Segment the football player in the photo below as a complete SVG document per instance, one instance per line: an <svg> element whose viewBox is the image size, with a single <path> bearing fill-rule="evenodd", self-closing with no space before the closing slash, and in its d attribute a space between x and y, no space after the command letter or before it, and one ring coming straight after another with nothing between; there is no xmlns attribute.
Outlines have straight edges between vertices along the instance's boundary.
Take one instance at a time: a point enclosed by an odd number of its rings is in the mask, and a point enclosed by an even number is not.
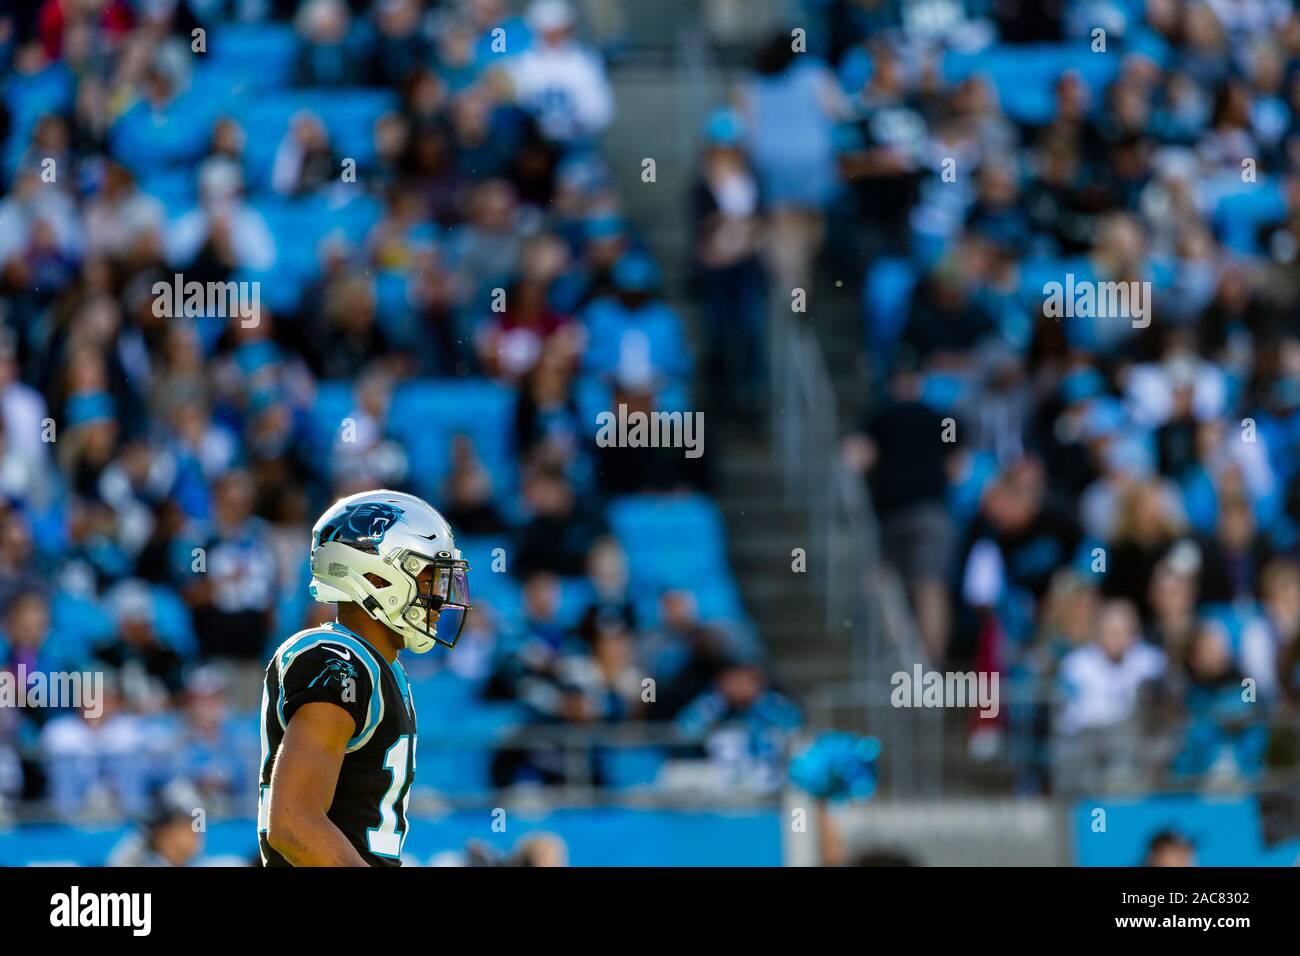
<svg viewBox="0 0 1300 956"><path fill-rule="evenodd" d="M333 504L312 529L310 594L318 601L338 604L337 621L299 632L279 646L265 675L261 722L262 764L259 797L259 846L265 866L397 866L407 830L406 809L415 769L416 717L406 676L397 656L403 648L422 654L438 644L454 647L469 609L467 565L456 548L451 528L437 510L412 495L383 490L352 495Z"/></svg>

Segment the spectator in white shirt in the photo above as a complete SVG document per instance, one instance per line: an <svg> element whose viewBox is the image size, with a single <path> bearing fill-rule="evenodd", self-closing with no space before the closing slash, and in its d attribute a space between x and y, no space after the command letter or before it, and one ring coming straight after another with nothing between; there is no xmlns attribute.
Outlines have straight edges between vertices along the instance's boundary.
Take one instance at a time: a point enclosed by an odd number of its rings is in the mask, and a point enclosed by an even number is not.
<svg viewBox="0 0 1300 956"><path fill-rule="evenodd" d="M1141 690L1146 684L1159 678L1167 667L1164 653L1140 639L1140 624L1134 605L1125 599L1108 600L1098 615L1097 641L1069 653L1062 662L1059 677L1066 699L1056 723L1054 787L1058 792L1080 792L1141 786L1149 749L1135 726Z"/></svg>
<svg viewBox="0 0 1300 956"><path fill-rule="evenodd" d="M509 68L515 87L517 102L536 117L545 136L558 143L577 144L598 134L609 124L613 114L613 98L604 66L599 56L574 40L575 13L566 0L538 0L529 9L527 21L536 39L526 51L511 62Z"/></svg>
<svg viewBox="0 0 1300 956"><path fill-rule="evenodd" d="M1067 698L1058 723L1059 731L1069 734L1088 729L1115 726L1135 716L1140 687L1164 673L1166 662L1163 652L1140 640L1140 625L1136 611L1130 601L1118 599L1105 602L1099 616L1097 641L1069 653L1061 663L1060 680Z"/></svg>
<svg viewBox="0 0 1300 956"><path fill-rule="evenodd" d="M204 163L199 174L200 206L176 220L167 238L167 257L173 266L190 267L203 250L208 249L230 269L242 267L260 271L268 270L275 264L276 254L275 241L262 216L242 199L243 177L239 167L227 158L213 158Z"/></svg>

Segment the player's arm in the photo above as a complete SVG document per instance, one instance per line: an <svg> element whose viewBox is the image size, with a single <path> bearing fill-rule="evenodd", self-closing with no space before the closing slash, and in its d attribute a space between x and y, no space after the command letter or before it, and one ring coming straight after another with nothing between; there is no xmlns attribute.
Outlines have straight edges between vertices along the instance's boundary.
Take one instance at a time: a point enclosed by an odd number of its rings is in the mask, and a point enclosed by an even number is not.
<svg viewBox="0 0 1300 956"><path fill-rule="evenodd" d="M348 711L332 703L314 702L302 705L290 719L277 755L271 782L268 839L271 846L293 866L366 866L365 861L343 834L327 817L349 739L355 731L355 721Z"/></svg>

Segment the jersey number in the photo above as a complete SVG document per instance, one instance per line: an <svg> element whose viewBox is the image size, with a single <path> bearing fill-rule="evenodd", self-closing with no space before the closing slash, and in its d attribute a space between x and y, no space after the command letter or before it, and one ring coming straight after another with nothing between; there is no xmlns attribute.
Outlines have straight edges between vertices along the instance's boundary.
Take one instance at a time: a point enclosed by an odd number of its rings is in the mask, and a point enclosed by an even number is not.
<svg viewBox="0 0 1300 956"><path fill-rule="evenodd" d="M399 830L395 806L397 798L408 782L410 772L414 770L414 758L411 735L402 735L385 753L384 766L390 773L392 781L380 801L380 827L367 829L367 840L370 851L376 855L388 858L398 858L406 835L406 825ZM410 795L408 789L403 799L403 822Z"/></svg>

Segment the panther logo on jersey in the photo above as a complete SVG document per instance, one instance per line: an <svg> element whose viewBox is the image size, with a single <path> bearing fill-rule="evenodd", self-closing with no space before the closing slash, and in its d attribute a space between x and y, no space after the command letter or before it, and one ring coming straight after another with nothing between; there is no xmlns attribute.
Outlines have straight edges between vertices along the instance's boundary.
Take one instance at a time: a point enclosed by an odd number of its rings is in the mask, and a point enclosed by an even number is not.
<svg viewBox="0 0 1300 956"><path fill-rule="evenodd" d="M308 687L313 687L319 685L323 687L329 686L331 680L336 680L341 687L348 681L356 682L357 672L353 663L342 660L330 660L316 677L309 683Z"/></svg>
<svg viewBox="0 0 1300 956"><path fill-rule="evenodd" d="M349 506L335 521L321 529L320 542L338 541L372 553L377 553L377 545L381 542L389 527L405 513L398 507L384 502L366 502Z"/></svg>

